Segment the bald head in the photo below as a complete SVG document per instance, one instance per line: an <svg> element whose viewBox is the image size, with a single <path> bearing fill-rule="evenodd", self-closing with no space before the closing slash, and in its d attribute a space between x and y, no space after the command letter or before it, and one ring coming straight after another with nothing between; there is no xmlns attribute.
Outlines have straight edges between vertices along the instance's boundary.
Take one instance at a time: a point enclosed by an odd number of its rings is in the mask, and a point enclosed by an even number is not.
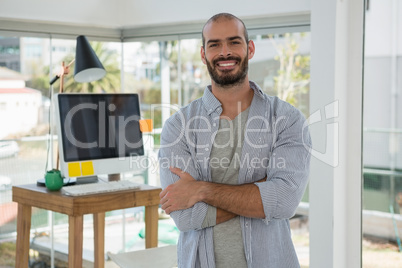
<svg viewBox="0 0 402 268"><path fill-rule="evenodd" d="M244 30L244 37L246 41L247 44L248 42L248 33L245 25L243 21L237 17L229 13L220 13L213 16L207 21L203 27L202 32L202 43L203 47L205 47L205 43L204 30L206 27L208 25L212 23L217 22L228 20L236 20L240 22L243 26Z"/></svg>

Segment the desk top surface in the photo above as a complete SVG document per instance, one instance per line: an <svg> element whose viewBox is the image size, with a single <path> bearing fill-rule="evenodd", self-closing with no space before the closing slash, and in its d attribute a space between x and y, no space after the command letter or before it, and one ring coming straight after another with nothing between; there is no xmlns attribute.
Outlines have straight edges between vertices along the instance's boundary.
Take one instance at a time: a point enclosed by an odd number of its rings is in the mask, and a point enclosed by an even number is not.
<svg viewBox="0 0 402 268"><path fill-rule="evenodd" d="M80 196L70 196L64 195L59 191L50 191L45 187L34 184L13 186L12 193L13 201L18 203L24 205L46 209L69 215L78 215L89 214L140 206L153 206L159 204L159 194L162 188L146 185L141 185L140 189L118 191Z"/></svg>

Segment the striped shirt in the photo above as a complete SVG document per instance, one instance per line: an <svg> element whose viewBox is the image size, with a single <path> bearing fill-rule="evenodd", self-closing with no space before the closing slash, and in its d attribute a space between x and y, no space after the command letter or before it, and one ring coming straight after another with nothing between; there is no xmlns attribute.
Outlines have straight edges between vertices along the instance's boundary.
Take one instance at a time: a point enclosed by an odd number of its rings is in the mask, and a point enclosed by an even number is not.
<svg viewBox="0 0 402 268"><path fill-rule="evenodd" d="M249 110L241 156L239 162L238 184L255 183L259 188L265 215L264 219L240 217L240 221L243 244L248 267L259 268L263 267L282 268L300 267L291 238L289 218L293 216L307 185L309 169L311 141L306 122L299 110L275 97L265 95L254 82L250 81L250 86L255 92ZM203 97L182 108L166 121L161 134L161 147L159 151L160 176L162 189L180 179L169 171L169 166L177 167L189 173L194 179L211 182L210 154L215 136L219 128L219 121L222 110L221 104L212 93L210 86L205 89ZM178 246L178 264L180 268L215 268L213 237L213 226L203 228L203 224L209 205L203 202L198 202L193 207L183 210L175 211L170 214L180 231ZM255 182L267 176L266 182Z"/></svg>

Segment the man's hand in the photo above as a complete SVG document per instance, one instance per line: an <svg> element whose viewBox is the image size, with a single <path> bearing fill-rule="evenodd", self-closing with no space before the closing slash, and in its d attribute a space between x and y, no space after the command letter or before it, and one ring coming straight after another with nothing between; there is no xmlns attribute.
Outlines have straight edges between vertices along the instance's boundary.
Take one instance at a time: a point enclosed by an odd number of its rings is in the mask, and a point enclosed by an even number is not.
<svg viewBox="0 0 402 268"><path fill-rule="evenodd" d="M185 172L178 168L171 167L170 171L180 177L178 181L170 185L161 192L160 195L161 201L160 199L161 208L168 214L174 211L186 209L191 207L198 202L196 195L198 187L199 182L194 179L189 173Z"/></svg>

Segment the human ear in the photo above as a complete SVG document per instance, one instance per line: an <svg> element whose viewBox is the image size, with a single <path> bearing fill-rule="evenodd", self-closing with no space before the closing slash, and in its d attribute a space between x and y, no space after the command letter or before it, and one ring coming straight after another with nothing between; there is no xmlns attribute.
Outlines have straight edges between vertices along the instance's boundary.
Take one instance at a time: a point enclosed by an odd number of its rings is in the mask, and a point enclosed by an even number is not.
<svg viewBox="0 0 402 268"><path fill-rule="evenodd" d="M255 53L255 45L253 41L254 40L249 40L248 45L248 59L252 59Z"/></svg>
<svg viewBox="0 0 402 268"><path fill-rule="evenodd" d="M200 50L201 58L203 63L206 64L206 60L205 57L206 59L205 50L203 46L201 46L201 47L201 52Z"/></svg>

